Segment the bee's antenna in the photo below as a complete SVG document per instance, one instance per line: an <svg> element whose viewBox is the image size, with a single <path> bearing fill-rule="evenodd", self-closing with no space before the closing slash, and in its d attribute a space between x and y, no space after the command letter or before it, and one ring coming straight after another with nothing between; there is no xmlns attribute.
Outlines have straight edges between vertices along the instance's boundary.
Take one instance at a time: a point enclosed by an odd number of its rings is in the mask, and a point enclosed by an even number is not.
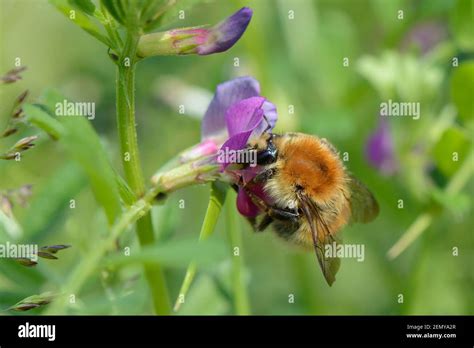
<svg viewBox="0 0 474 348"><path fill-rule="evenodd" d="M271 129L272 127L265 114L264 113L263 117L267 124L267 126L263 133L265 133Z"/></svg>

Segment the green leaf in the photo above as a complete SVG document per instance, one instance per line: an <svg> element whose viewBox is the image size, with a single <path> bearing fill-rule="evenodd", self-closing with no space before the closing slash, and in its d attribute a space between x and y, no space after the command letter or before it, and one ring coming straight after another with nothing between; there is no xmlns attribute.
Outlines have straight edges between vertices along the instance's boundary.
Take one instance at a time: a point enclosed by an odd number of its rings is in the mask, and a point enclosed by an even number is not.
<svg viewBox="0 0 474 348"><path fill-rule="evenodd" d="M474 100L473 96L474 86L474 62L472 61L460 64L460 66L452 69L454 70L451 80L451 97L458 111L460 117L464 122L468 122L474 118Z"/></svg>
<svg viewBox="0 0 474 348"><path fill-rule="evenodd" d="M194 239L190 240L176 240L157 245L143 247L140 251L132 251L129 256L118 254L110 256L105 260L105 264L118 266L134 264L153 264L158 263L163 266L176 267L185 267L193 260L197 264L203 266L209 266L225 259L227 255L225 244L217 240L210 240L199 242Z"/></svg>
<svg viewBox="0 0 474 348"><path fill-rule="evenodd" d="M209 2L209 0L179 0L179 6L175 6L176 1L167 1L167 4L164 5L163 8L158 11L152 19L148 18L148 22L143 31L147 32L151 31L161 26L164 26L170 24L179 20L179 12L184 10L187 14L196 4Z"/></svg>
<svg viewBox="0 0 474 348"><path fill-rule="evenodd" d="M144 6L141 16L140 20L147 30L153 27L156 23L160 21L162 16L166 13L170 11L176 4L176 0L148 0Z"/></svg>
<svg viewBox="0 0 474 348"><path fill-rule="evenodd" d="M43 130L51 136L54 140L58 140L65 131L64 127L57 121L50 116L46 111L42 109L40 105L36 104L24 104L23 108L25 115L25 120L31 124Z"/></svg>
<svg viewBox="0 0 474 348"><path fill-rule="evenodd" d="M120 195L125 204L130 205L132 205L136 200L136 196L133 192L132 190L123 178L117 173L115 173L117 183Z"/></svg>
<svg viewBox="0 0 474 348"><path fill-rule="evenodd" d="M103 35L97 25L93 22L91 18L81 12L76 11L73 7L67 5L64 0L49 0L52 5L54 6L68 18L85 31L109 47L115 48L115 45L111 42L107 36Z"/></svg>
<svg viewBox="0 0 474 348"><path fill-rule="evenodd" d="M462 50L470 51L474 51L474 37L473 14L473 2L470 0L458 0L454 8L451 13L450 22L453 34L457 43Z"/></svg>
<svg viewBox="0 0 474 348"><path fill-rule="evenodd" d="M228 300L223 296L215 282L209 275L204 274L199 276L194 285L187 296L178 315L194 315L198 313L201 315L224 315L229 314L231 307Z"/></svg>
<svg viewBox="0 0 474 348"><path fill-rule="evenodd" d="M452 194L438 189L432 190L432 196L433 200L450 212L453 216L462 216L466 214L470 209L471 205L471 201L469 195L464 193L458 193Z"/></svg>
<svg viewBox="0 0 474 348"><path fill-rule="evenodd" d="M61 141L65 146L71 157L77 161L88 176L95 198L104 209L110 225L111 225L121 212L119 190L116 179L117 177L109 161L106 153L97 134L86 117L76 116L60 117L59 121L66 131ZM52 115L57 103L63 103L66 98L56 91L49 90L45 95L46 104Z"/></svg>
<svg viewBox="0 0 474 348"><path fill-rule="evenodd" d="M249 299L247 289L247 285L245 281L245 271L244 258L242 254L242 237L238 214L235 204L236 198L236 193L231 189L226 199L226 217L225 222L228 238L228 246L231 256L232 267L231 272L232 291L235 313L238 315L247 315L251 314ZM234 250L237 246L240 249L238 257L234 254Z"/></svg>
<svg viewBox="0 0 474 348"><path fill-rule="evenodd" d="M124 7L121 1L122 0L100 0L103 5L116 21L124 25L125 25L126 20L126 16Z"/></svg>
<svg viewBox="0 0 474 348"><path fill-rule="evenodd" d="M218 182L211 183L211 191L210 198L205 218L204 219L200 234L200 240L204 240L211 236L214 231L219 216L223 205L225 201L226 195L228 190L228 186L222 183Z"/></svg>
<svg viewBox="0 0 474 348"><path fill-rule="evenodd" d="M0 234L0 242L2 242L8 238L9 239L13 238L17 238L22 235L22 227L19 225L14 216L7 215L0 207L0 230L3 234Z"/></svg>
<svg viewBox="0 0 474 348"><path fill-rule="evenodd" d="M225 184L217 182L212 183L209 201L205 217L201 227L199 238L200 242L208 238L213 234L226 197L228 188ZM197 272L197 266L194 261L189 264L180 289L180 295L175 302L174 311L178 311L181 305L180 296L186 296Z"/></svg>
<svg viewBox="0 0 474 348"><path fill-rule="evenodd" d="M16 303L20 297L25 297L29 295L31 291L31 289L18 289L12 290L8 289L10 290L0 290L0 310L5 308L9 309L12 303Z"/></svg>
<svg viewBox="0 0 474 348"><path fill-rule="evenodd" d="M25 120L29 123L43 130L51 136L55 140L59 140L62 135L66 134L66 130L61 123L52 117L49 110L41 104L26 104L23 108L25 112ZM136 201L136 197L126 182L119 174L115 172L115 177L121 198L127 205L131 205Z"/></svg>
<svg viewBox="0 0 474 348"><path fill-rule="evenodd" d="M0 273L3 279L5 278L9 280L19 288L22 289L26 288L32 291L37 291L44 282L45 278L39 271L35 269L27 268L19 263L13 259L2 259L0 263Z"/></svg>
<svg viewBox="0 0 474 348"><path fill-rule="evenodd" d="M70 199L78 194L82 190L86 183L86 179L84 173L76 163L70 162L60 168L55 170L48 180L43 184L40 192L35 192L25 212L20 220L25 232L25 239L32 240L43 238L45 233L49 232L55 224L59 222L61 217L69 208Z"/></svg>
<svg viewBox="0 0 474 348"><path fill-rule="evenodd" d="M445 131L433 149L433 155L436 164L444 175L451 176L459 169L469 152L471 144L467 135L460 129L456 127L451 127Z"/></svg>
<svg viewBox="0 0 474 348"><path fill-rule="evenodd" d="M95 6L93 2L90 0L69 0L69 3L73 6L79 9L85 13L89 15L93 15L95 10Z"/></svg>

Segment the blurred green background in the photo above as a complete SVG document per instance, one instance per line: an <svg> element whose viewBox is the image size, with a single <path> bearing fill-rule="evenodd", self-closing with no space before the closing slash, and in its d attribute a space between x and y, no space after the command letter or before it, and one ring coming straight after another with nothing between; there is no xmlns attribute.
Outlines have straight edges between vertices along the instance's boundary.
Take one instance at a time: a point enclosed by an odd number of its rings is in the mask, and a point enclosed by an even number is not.
<svg viewBox="0 0 474 348"><path fill-rule="evenodd" d="M304 0L204 1L186 10L186 19L169 24L167 28L216 23L245 5L254 10L252 21L240 41L227 52L208 56L152 57L138 64L136 94L138 139L146 178L151 176L159 167L182 150L200 141L200 118L217 85L236 76L252 75L261 83L262 95L277 105L279 116L276 132L299 131L327 138L342 152L350 155L347 167L374 192L382 208L379 216L372 224L348 226L343 232L344 242L365 244L365 262L344 258L334 286L327 287L313 253L305 253L282 242L270 230L256 235L243 218L239 218L245 267L244 274L252 314L474 314L473 183L471 173L458 191L450 194L443 192L472 152L474 64L473 1L346 0L316 1ZM30 295L58 290L76 265L84 258L106 232L106 221L91 192L86 177L61 146L33 127L23 127L16 139L0 139L0 151L22 136L40 134L39 145L25 153L21 161L0 161L0 192L31 183L33 192L28 207L14 206L14 214L23 231L21 243L70 244L74 247L61 253L59 261L41 260L35 268L26 268L8 260L0 260L0 310ZM1 87L0 130L6 126L14 99L27 88L30 102L35 102L47 88L55 87L72 100L96 102L96 118L90 123L97 130L115 168L121 168L115 117L115 70L106 49L43 0L0 0L1 41L0 74L12 69L17 57L27 68L22 81ZM89 279L68 314L151 314L150 295L140 267L130 266L119 269L98 271ZM165 205L152 209L159 241L197 239L209 196L209 186L195 186L172 194ZM230 256L200 269L180 314L232 314ZM389 99L421 102L421 119L388 118L397 168L393 173L382 173L365 157L366 142L379 126L380 103ZM428 212L433 218L427 229L394 260L386 254L421 214ZM176 262L165 269L172 300L177 297L187 264ZM225 223L222 215L215 233L217 240L227 241ZM132 232L127 234L120 243L138 249ZM11 238L0 223L0 235L3 242ZM185 114L178 113L180 103L188 106ZM76 209L69 209L70 198L76 199ZM452 161L452 152L459 152L459 161ZM42 313L40 308L27 313Z"/></svg>

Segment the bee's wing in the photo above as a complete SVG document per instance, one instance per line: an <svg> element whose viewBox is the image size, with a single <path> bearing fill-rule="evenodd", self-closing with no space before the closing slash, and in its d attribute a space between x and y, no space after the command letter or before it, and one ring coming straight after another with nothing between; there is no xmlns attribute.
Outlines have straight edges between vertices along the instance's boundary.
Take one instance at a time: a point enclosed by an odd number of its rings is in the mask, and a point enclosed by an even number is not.
<svg viewBox="0 0 474 348"><path fill-rule="evenodd" d="M366 223L371 221L378 215L379 211L379 207L377 202L375 198L366 186L353 175L349 175L349 188L351 192L350 204L351 208L351 222L357 222Z"/></svg>
<svg viewBox="0 0 474 348"><path fill-rule="evenodd" d="M320 266L327 283L331 286L335 280L335 276L339 269L340 265L340 259L337 257L327 257L325 251L326 245L334 243L336 246L342 241L331 233L318 208L310 198L302 194L299 195L300 199L302 212L307 220L310 227L313 241L314 249Z"/></svg>

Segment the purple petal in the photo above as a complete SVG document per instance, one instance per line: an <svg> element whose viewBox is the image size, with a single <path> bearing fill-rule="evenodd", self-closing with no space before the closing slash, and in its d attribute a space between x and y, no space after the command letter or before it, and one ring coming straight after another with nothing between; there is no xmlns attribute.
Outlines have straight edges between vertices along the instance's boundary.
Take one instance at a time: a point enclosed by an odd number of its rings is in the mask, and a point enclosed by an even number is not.
<svg viewBox="0 0 474 348"><path fill-rule="evenodd" d="M244 132L238 133L232 136L222 145L221 149L238 150L244 149L246 146L249 138L253 130L249 130Z"/></svg>
<svg viewBox="0 0 474 348"><path fill-rule="evenodd" d="M261 108L266 98L260 97L251 97L238 102L229 107L226 113L226 123L229 136L255 129L262 121L264 112L262 108Z"/></svg>
<svg viewBox="0 0 474 348"><path fill-rule="evenodd" d="M393 143L388 122L383 118L376 131L369 137L366 147L366 154L369 162L380 171L384 174L388 175L393 174L396 170L397 166L394 154Z"/></svg>
<svg viewBox="0 0 474 348"><path fill-rule="evenodd" d="M244 7L231 16L226 19L212 28L205 43L197 47L197 53L201 55L206 55L214 53L226 51L238 41L245 31L252 17L253 12L250 8Z"/></svg>
<svg viewBox="0 0 474 348"><path fill-rule="evenodd" d="M260 213L260 211L257 206L253 203L251 199L243 189L239 189L237 197L237 208L240 214L250 218L255 217Z"/></svg>
<svg viewBox="0 0 474 348"><path fill-rule="evenodd" d="M228 108L233 104L239 101L250 97L259 96L260 92L260 87L258 81L251 77L239 77L221 84L217 86L216 92L207 110L202 123L202 139L218 136L226 132L227 126L226 128L225 114Z"/></svg>
<svg viewBox="0 0 474 348"><path fill-rule="evenodd" d="M249 130L245 132L238 133L229 138L222 146L220 150L221 151L227 151L240 150L245 148L247 144L251 134L252 134L253 130ZM228 162L225 160L219 160L220 157L218 155L218 163L222 164L222 170L226 169L232 162Z"/></svg>
<svg viewBox="0 0 474 348"><path fill-rule="evenodd" d="M274 127L276 123L277 119L277 113L276 106L272 103L267 100L266 99L262 106L262 109L264 113L265 118L263 120L256 128L254 132L254 136L259 136L266 130L272 130Z"/></svg>

